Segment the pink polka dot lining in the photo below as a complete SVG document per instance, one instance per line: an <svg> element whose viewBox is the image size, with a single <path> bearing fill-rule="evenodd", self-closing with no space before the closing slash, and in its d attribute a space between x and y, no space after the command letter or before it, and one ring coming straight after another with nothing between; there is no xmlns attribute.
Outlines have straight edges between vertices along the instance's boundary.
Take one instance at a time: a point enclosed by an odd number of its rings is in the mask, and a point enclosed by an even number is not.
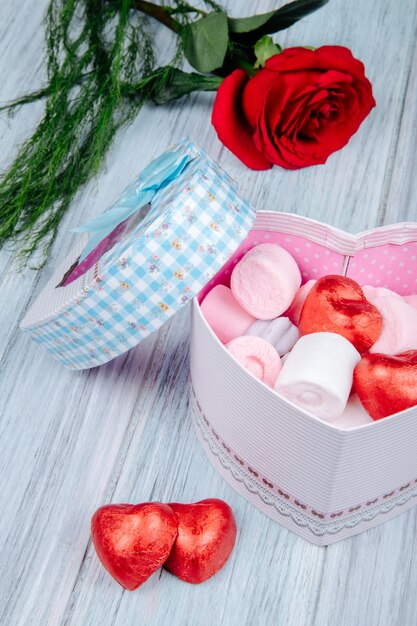
<svg viewBox="0 0 417 626"><path fill-rule="evenodd" d="M346 275L355 280L361 285L368 284L379 287L386 287L402 295L408 295L417 293L417 242L411 242L402 245L386 244L358 251L354 256L349 258L331 249L300 236L287 234L274 231L252 230L230 259L198 295L199 303L203 300L207 292L211 290L215 284L230 285L230 276L234 266L249 249L262 242L277 243L290 252L298 264L302 277L302 283L330 274L344 274L344 268L347 262Z"/></svg>
<svg viewBox="0 0 417 626"><path fill-rule="evenodd" d="M346 275L355 280L360 284L369 284L390 289L402 295L408 295L417 293L417 242L410 242L402 245L386 244L358 251L350 260Z"/></svg>

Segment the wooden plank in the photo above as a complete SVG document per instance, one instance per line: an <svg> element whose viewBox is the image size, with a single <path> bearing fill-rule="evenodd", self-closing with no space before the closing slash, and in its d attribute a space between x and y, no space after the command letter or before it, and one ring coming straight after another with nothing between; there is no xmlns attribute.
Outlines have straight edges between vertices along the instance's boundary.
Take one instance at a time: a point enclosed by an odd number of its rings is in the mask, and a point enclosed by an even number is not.
<svg viewBox="0 0 417 626"><path fill-rule="evenodd" d="M389 167L391 174L386 186L386 194L382 207L384 223L389 224L400 219L406 221L417 221L417 153L416 149L417 143L417 104L415 96L417 85L417 32L412 39L414 46L410 51L411 65L408 77L406 92L401 112L400 125L396 140L392 147Z"/></svg>
<svg viewBox="0 0 417 626"><path fill-rule="evenodd" d="M3 104L22 94L27 89L34 89L41 85L44 73L42 52L43 38L42 20L47 0L33 6L28 2L13 7L9 6L7 10L3 7L0 23L0 65L1 87L0 103ZM13 316L18 319L26 305L39 276L33 273L20 276L16 273L17 267L12 261L10 251L3 248L0 252L0 288L3 322L0 326L0 363L17 325ZM43 107L42 103L35 103L25 110L17 110L11 118L6 112L0 112L0 167L2 172L17 152L18 147L32 130L40 116Z"/></svg>
<svg viewBox="0 0 417 626"><path fill-rule="evenodd" d="M395 624L405 624L411 626L417 622L417 608L413 591L417 583L415 544L416 523L417 519L415 511L411 511L388 523L328 548L326 561L321 582L314 623L318 626L332 623L349 626L353 624L365 624L369 626L391 626Z"/></svg>
<svg viewBox="0 0 417 626"><path fill-rule="evenodd" d="M0 382L1 412L1 508L8 513L0 519L1 569L7 570L13 562L13 573L1 582L1 623L26 623L32 617L37 624L58 623L66 604L66 599L74 584L89 535L89 507L100 505L116 470L115 465L129 427L140 430L146 426L137 413L132 422L132 414L144 390L148 367L159 337L148 340L141 348L98 370L76 374L51 363L50 358L20 334L11 354L7 358L7 376Z"/></svg>

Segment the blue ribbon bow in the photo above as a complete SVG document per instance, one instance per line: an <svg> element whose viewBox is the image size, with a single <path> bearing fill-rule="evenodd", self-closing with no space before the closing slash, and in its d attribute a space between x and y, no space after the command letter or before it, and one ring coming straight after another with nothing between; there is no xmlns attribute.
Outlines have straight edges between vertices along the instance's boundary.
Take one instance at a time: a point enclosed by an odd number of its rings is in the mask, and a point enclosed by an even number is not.
<svg viewBox="0 0 417 626"><path fill-rule="evenodd" d="M177 152L167 152L149 164L141 173L136 182L127 189L122 199L100 216L74 229L73 232L90 233L88 242L80 257L79 262L83 261L100 243L106 237L120 224L152 200L158 191L166 187L181 175L192 159L190 155Z"/></svg>

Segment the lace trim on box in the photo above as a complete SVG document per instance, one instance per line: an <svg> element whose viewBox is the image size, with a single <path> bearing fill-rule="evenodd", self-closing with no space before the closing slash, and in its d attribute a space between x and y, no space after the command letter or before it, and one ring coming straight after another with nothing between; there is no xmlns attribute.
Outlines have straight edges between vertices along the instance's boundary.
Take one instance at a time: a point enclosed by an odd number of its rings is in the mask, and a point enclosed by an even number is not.
<svg viewBox="0 0 417 626"><path fill-rule="evenodd" d="M227 443L223 441L213 428L203 412L191 386L191 403L193 410L194 420L204 440L212 453L237 482L241 483L251 494L257 495L263 503L274 508L281 515L291 518L297 526L308 528L315 536L334 535L346 528L352 528L363 522L369 522L379 515L387 514L395 507L401 507L412 498L417 498L417 478L387 493L358 505L347 509L329 513L323 513L305 503L301 502L286 492L240 458Z"/></svg>

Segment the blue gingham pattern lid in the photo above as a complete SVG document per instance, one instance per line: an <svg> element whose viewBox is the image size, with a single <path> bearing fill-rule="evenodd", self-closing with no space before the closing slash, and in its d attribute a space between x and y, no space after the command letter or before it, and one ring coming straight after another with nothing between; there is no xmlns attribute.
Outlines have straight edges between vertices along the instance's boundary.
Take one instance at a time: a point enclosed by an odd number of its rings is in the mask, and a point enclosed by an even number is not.
<svg viewBox="0 0 417 626"><path fill-rule="evenodd" d="M143 220L133 220L130 232L103 255L99 261L81 277L64 287L60 287L63 277L77 260L86 244L85 235L45 287L22 322L21 327L67 367L74 369L86 369L105 363L140 343L146 337L159 328L196 295L228 259L246 236L255 220L255 212L251 205L238 194L235 182L192 141L186 140L171 149L192 157L183 172L165 188L156 193ZM129 187L122 196L129 193Z"/></svg>

